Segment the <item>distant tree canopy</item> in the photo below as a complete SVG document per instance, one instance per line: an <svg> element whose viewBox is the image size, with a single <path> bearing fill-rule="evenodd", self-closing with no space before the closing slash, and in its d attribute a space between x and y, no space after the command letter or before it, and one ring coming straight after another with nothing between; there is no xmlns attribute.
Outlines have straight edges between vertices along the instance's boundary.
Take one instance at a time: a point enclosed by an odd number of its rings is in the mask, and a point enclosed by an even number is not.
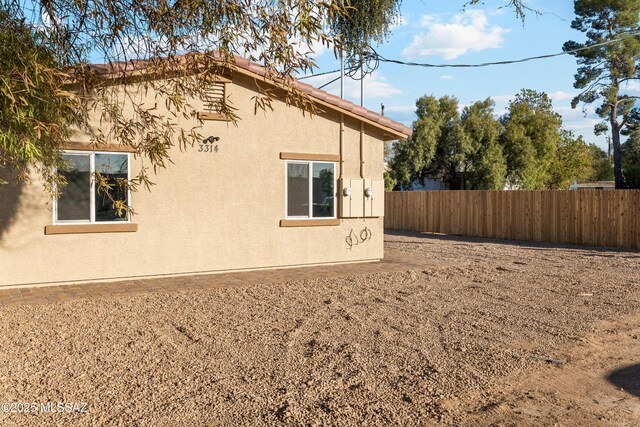
<svg viewBox="0 0 640 427"><path fill-rule="evenodd" d="M640 129L636 128L631 133L626 141L621 145L621 152L623 176L623 181L626 188L640 189Z"/></svg>
<svg viewBox="0 0 640 427"><path fill-rule="evenodd" d="M564 48L577 58L579 67L575 79L574 88L582 90L571 103L574 108L581 103L586 104L599 103L596 112L604 121L595 127L596 134L611 131L614 162L614 172L616 188L621 188L625 186L623 179L623 164L621 144L621 134L636 126L640 121L640 112L636 106L637 96L630 95L626 89L629 82L640 78L638 63L640 59L640 39L637 34L640 23L640 0L575 0L574 7L576 17L570 27L586 34L586 43L571 41L565 43ZM575 49L618 39L618 42L599 46L575 52Z"/></svg>
<svg viewBox="0 0 640 427"><path fill-rule="evenodd" d="M594 181L614 181L614 175L613 166L609 154L596 145L594 144L589 144L589 149L594 160L593 166L594 172L593 176L590 178Z"/></svg>
<svg viewBox="0 0 640 427"><path fill-rule="evenodd" d="M501 123L494 118L494 102L490 99L473 103L463 109L461 120L463 132L468 136L469 149L467 158L463 162L463 188L471 188L481 190L500 188L504 187L507 167L504 150L499 140L502 129Z"/></svg>
<svg viewBox="0 0 640 427"><path fill-rule="evenodd" d="M596 168L598 165L599 159L595 156L592 148L584 142L582 136L575 136L573 132L561 129L559 133L559 139L555 154L549 167L548 178L546 182L546 187L554 189L567 189L573 182L584 182L590 180L598 181ZM612 172L612 168L611 164L607 159L608 170Z"/></svg>
<svg viewBox="0 0 640 427"><path fill-rule="evenodd" d="M398 188L410 188L411 183L420 183L426 178L445 181L451 189L502 189L506 186L523 189L553 189L568 188L574 181L597 180L605 179L612 174L612 167L605 153L594 145L587 145L583 139L562 128L561 116L553 111L551 100L546 94L530 90L521 90L510 103L505 115L496 119L493 100L479 101L463 108L459 115L458 99L447 96L438 99L433 96L423 96L416 103L417 118L413 125L414 132L411 138L395 143L387 156L387 189Z"/></svg>
<svg viewBox="0 0 640 427"><path fill-rule="evenodd" d="M560 131L562 124L561 116L553 111L551 101L546 94L530 90L521 90L509 104L507 112L501 119L504 129L501 139L507 162L507 182L516 188L539 189L547 187L550 180L552 163L560 142Z"/></svg>

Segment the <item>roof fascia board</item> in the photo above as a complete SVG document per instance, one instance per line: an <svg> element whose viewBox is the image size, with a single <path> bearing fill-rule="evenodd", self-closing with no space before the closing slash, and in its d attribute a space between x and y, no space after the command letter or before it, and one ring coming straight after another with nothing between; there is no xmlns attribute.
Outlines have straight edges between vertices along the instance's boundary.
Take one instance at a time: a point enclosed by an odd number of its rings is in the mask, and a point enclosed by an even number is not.
<svg viewBox="0 0 640 427"><path fill-rule="evenodd" d="M321 105L329 109L346 115L381 130L385 132L385 136L389 136L390 138L385 140L402 139L406 138L410 135L406 135L393 129L356 114L350 111L312 96L310 96L314 103ZM262 81L285 90L282 84L259 74L241 67L233 67L232 70L239 73Z"/></svg>

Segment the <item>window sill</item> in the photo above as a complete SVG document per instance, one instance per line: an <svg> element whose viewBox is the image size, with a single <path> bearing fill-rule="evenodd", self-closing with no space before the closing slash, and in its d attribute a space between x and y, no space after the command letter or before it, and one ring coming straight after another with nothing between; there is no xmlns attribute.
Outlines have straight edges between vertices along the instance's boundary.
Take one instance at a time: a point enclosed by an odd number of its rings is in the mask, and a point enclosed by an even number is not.
<svg viewBox="0 0 640 427"><path fill-rule="evenodd" d="M85 151L94 152L96 151L116 154L121 153L136 153L136 151L133 147L120 144L103 143L81 142L70 141L63 145L62 149L66 151Z"/></svg>
<svg viewBox="0 0 640 427"><path fill-rule="evenodd" d="M223 114L211 112L198 112L197 117L199 120L206 121L218 121L231 122L232 120Z"/></svg>
<svg viewBox="0 0 640 427"><path fill-rule="evenodd" d="M305 227L328 226L337 226L341 223L340 219L293 219L289 220L280 220L280 227Z"/></svg>
<svg viewBox="0 0 640 427"><path fill-rule="evenodd" d="M340 162L340 156L331 154L322 154L300 153L290 153L280 152L280 160L290 160L313 161L319 161Z"/></svg>
<svg viewBox="0 0 640 427"><path fill-rule="evenodd" d="M138 228L138 224L130 223L115 223L113 224L65 224L49 225L45 226L45 235L70 234L101 233L111 233L132 232L136 232Z"/></svg>

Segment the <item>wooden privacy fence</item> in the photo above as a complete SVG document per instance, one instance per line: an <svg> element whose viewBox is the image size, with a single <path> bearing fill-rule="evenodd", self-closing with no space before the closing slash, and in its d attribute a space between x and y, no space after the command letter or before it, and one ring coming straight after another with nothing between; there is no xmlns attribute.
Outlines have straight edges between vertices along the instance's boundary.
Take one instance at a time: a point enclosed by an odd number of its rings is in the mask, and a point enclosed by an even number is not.
<svg viewBox="0 0 640 427"><path fill-rule="evenodd" d="M439 233L455 235L552 242L561 242L582 245L640 249L640 190L552 190L546 191L447 191L389 192L385 194L385 212L384 223L386 229Z"/></svg>

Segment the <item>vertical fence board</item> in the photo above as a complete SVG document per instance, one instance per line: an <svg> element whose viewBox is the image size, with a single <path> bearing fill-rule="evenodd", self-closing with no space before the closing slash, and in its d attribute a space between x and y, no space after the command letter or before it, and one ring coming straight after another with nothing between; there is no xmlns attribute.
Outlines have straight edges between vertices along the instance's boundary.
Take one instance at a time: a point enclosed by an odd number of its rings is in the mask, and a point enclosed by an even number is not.
<svg viewBox="0 0 640 427"><path fill-rule="evenodd" d="M625 207L625 193L618 193L618 211L621 213L618 217L618 221L616 229L617 233L616 237L617 243L616 241L618 247L622 247L624 239L624 225L626 212Z"/></svg>
<svg viewBox="0 0 640 427"><path fill-rule="evenodd" d="M635 196L633 197L634 201L634 211L631 219L635 224L635 237L633 247L636 248L640 248L640 190L635 192Z"/></svg>
<svg viewBox="0 0 640 427"><path fill-rule="evenodd" d="M601 195L600 208L600 244L603 246L610 246L609 239L608 229L609 221L609 198L603 194Z"/></svg>
<svg viewBox="0 0 640 427"><path fill-rule="evenodd" d="M391 192L386 194L384 223L386 228L391 229L510 239L572 243L582 245L631 248L640 249L640 190L574 190L570 191L440 191L418 192Z"/></svg>

